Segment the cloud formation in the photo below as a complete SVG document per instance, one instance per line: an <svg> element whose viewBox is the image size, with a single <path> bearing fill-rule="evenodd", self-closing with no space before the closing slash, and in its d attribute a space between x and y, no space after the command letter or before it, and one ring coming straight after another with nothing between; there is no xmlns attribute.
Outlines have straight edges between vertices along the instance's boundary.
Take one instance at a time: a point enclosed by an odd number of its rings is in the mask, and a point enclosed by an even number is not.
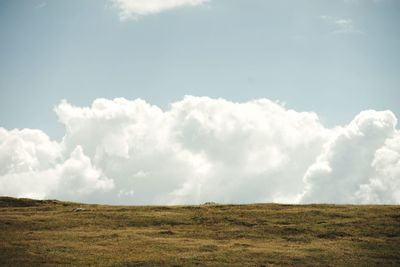
<svg viewBox="0 0 400 267"><path fill-rule="evenodd" d="M119 16L121 20L135 19L142 16L160 13L160 12L173 9L182 7L195 6L201 5L210 0L111 0L113 6L119 10Z"/></svg>
<svg viewBox="0 0 400 267"><path fill-rule="evenodd" d="M84 154L81 146L76 146L70 154L63 153L62 145L49 140L48 136L41 131L28 129L8 131L0 127L0 195L20 196L34 198L54 198L73 199L81 196L85 196L95 191L113 189L113 181L104 176L102 171L92 165L90 159Z"/></svg>
<svg viewBox="0 0 400 267"><path fill-rule="evenodd" d="M395 195L399 193L400 178L397 166L400 162L400 155L396 152L400 135L395 128L397 121L396 117L389 111L380 112L372 111L363 111L349 125L336 131L327 144L315 163L309 168L304 178L307 188L302 200L306 202L341 203L399 203L400 199ZM379 184L384 192L380 194ZM391 192L393 188L395 192Z"/></svg>
<svg viewBox="0 0 400 267"><path fill-rule="evenodd" d="M316 113L295 111L265 98L242 103L236 103L221 99L187 96L183 100L173 103L166 112L140 99L130 101L123 98L95 100L90 107L77 107L63 101L55 109L60 121L65 125L66 133L61 143L51 141L46 134L38 130L8 130L0 128L0 194L21 197L52 198L103 203L142 204L180 204L213 201L225 203L275 202L296 203L325 202L332 203L400 203L400 134L396 128L397 120L391 111L363 111L348 125L331 129L322 126Z"/></svg>

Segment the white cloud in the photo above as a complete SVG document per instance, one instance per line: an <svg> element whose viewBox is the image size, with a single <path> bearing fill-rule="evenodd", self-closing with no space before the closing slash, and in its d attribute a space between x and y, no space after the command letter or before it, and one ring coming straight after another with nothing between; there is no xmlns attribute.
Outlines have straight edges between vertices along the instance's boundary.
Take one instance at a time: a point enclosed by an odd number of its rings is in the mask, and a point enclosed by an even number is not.
<svg viewBox="0 0 400 267"><path fill-rule="evenodd" d="M363 203L400 203L400 134L396 133L393 137L386 140L385 145L376 151L372 165L375 171L366 184L362 184L356 194L358 199Z"/></svg>
<svg viewBox="0 0 400 267"><path fill-rule="evenodd" d="M80 201L130 204L134 203L147 204L198 203L213 201L227 203L274 202L399 203L400 185L400 137L396 126L397 120L391 112L366 111L361 113L347 126L328 129L320 123L315 113L290 110L278 103L263 99L240 103L235 103L222 99L189 96L172 104L169 110L164 111L139 99L132 101L121 98L110 100L97 98L90 107L76 107L64 101L56 107L56 113L66 128L66 133L61 143L51 141L43 132L36 130L0 130L0 194L44 198L58 198Z"/></svg>
<svg viewBox="0 0 400 267"><path fill-rule="evenodd" d="M339 29L339 31L344 32L353 32L354 30L354 25L352 20L350 19L337 19L339 20L335 20L334 23Z"/></svg>
<svg viewBox="0 0 400 267"><path fill-rule="evenodd" d="M100 170L92 166L91 161L88 157L84 155L81 146L76 146L70 155L65 158L61 144L50 141L48 137L42 131L29 129L8 131L0 127L0 195L10 195L20 197L43 198L79 199L84 196L99 190L107 190L113 188L113 181L105 177Z"/></svg>
<svg viewBox="0 0 400 267"><path fill-rule="evenodd" d="M160 13L160 12L177 8L183 7L194 6L198 6L204 4L210 0L111 0L113 6L119 10L119 16L121 20L135 19L142 16Z"/></svg>
<svg viewBox="0 0 400 267"><path fill-rule="evenodd" d="M356 203L399 203L399 199L393 195L400 193L400 179L398 167L400 157L395 151L399 149L400 134L395 130L397 120L391 111L378 112L370 110L362 112L347 126L336 131L326 145L323 151L315 163L311 165L304 177L307 187L302 201L307 202ZM386 185L381 195L377 194L380 189L375 186L382 183ZM398 186L390 188L390 184ZM392 139L395 135L398 138Z"/></svg>
<svg viewBox="0 0 400 267"><path fill-rule="evenodd" d="M333 29L332 28L332 33L337 34L348 33L352 33L363 34L363 32L356 28L352 19L345 18L341 18L330 16L325 15L318 17L328 23Z"/></svg>

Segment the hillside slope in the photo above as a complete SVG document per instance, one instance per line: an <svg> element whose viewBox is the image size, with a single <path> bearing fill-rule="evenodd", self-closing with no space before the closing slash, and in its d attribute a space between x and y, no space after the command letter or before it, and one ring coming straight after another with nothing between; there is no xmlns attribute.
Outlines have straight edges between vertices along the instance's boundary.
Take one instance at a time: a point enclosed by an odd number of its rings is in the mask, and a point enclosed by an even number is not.
<svg viewBox="0 0 400 267"><path fill-rule="evenodd" d="M49 200L45 201L0 197L0 266L83 265L110 266L284 266L292 265L349 266L361 265L367 266L400 266L400 206L292 205L265 204L237 205L163 206L119 206L89 205Z"/></svg>

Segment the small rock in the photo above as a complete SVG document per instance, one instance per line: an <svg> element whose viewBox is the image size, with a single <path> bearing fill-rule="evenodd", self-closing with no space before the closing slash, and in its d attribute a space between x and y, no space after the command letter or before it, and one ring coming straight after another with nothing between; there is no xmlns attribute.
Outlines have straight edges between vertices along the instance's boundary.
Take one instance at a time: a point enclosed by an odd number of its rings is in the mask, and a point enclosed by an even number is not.
<svg viewBox="0 0 400 267"><path fill-rule="evenodd" d="M75 212L79 212L86 211L86 209L84 208L76 208L72 211Z"/></svg>

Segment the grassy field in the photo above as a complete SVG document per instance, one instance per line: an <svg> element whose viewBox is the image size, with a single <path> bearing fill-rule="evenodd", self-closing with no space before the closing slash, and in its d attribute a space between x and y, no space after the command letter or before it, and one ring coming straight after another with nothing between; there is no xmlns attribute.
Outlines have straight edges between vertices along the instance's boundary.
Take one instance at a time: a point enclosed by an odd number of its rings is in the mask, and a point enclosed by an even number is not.
<svg viewBox="0 0 400 267"><path fill-rule="evenodd" d="M304 205L288 205L266 204L238 205L164 206L119 206L89 205L48 200L41 201L0 197L0 266L83 265L108 266L304 266L400 266L400 206Z"/></svg>

